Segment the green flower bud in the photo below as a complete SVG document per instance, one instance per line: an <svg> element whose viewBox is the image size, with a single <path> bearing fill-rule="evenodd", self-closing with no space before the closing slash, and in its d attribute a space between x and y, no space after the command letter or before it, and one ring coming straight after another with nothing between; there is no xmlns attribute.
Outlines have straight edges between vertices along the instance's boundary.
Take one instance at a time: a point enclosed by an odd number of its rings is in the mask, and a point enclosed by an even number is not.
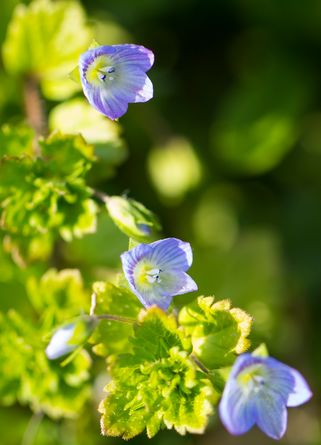
<svg viewBox="0 0 321 445"><path fill-rule="evenodd" d="M142 242L150 242L157 234L162 229L156 215L140 203L132 199L118 196L111 196L106 199L106 206L110 216L119 229L129 237Z"/></svg>

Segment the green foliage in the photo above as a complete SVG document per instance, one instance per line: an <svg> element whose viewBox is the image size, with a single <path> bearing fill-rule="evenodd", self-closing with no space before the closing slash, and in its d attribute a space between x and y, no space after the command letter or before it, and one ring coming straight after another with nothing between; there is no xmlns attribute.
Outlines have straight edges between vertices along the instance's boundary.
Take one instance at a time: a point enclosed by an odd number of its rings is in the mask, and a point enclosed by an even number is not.
<svg viewBox="0 0 321 445"><path fill-rule="evenodd" d="M161 229L161 226L158 219L154 213L149 210L142 204L130 198L117 196L111 196L106 198L106 206L110 216L115 223L123 233L124 233L129 237L140 242L150 242L154 239Z"/></svg>
<svg viewBox="0 0 321 445"><path fill-rule="evenodd" d="M127 155L127 151L123 141L120 136L121 130L120 125L117 123L105 118L102 114L97 111L84 99L77 98L58 105L51 111L49 119L49 127L53 130L58 130L64 133L71 134L81 134L87 142L94 145L95 153L100 162L95 165L91 174L90 179L97 182L113 174L115 167L124 161ZM78 66L77 71L79 72Z"/></svg>
<svg viewBox="0 0 321 445"><path fill-rule="evenodd" d="M17 157L5 157L0 164L1 183L0 190L1 207L0 211L2 228L9 236L7 243L8 250L19 252L20 257L29 259L45 257L50 251L53 240L59 235L68 242L74 237L80 237L95 230L96 224L96 206L91 197L91 190L86 186L85 177L93 162L93 148L85 143L81 136L65 136L55 132L45 140L39 140L43 158L34 158L24 155ZM39 245L40 252L36 251Z"/></svg>
<svg viewBox="0 0 321 445"><path fill-rule="evenodd" d="M0 128L0 158L6 155L11 156L18 156L22 154L32 155L33 149L34 131L30 127L26 126L10 126L6 124Z"/></svg>
<svg viewBox="0 0 321 445"><path fill-rule="evenodd" d="M71 319L82 313L88 313L90 304L90 294L84 287L83 281L79 271L75 269L66 269L59 271L55 269L50 269L39 279L31 275L27 281L27 291L30 302L37 313L41 317L43 322L47 327L49 332L53 326L59 325L69 319Z"/></svg>
<svg viewBox="0 0 321 445"><path fill-rule="evenodd" d="M213 147L218 157L229 169L247 174L255 174L268 171L280 163L285 156L294 146L299 136L300 118L304 111L311 94L309 81L302 72L302 67L294 66L291 60L285 59L283 54L274 54L272 60L264 55L253 75L248 78L246 76L242 83L231 91L224 101L213 130ZM278 94L274 93L278 84Z"/></svg>
<svg viewBox="0 0 321 445"><path fill-rule="evenodd" d="M9 25L7 35L3 47L3 58L6 69L10 74L33 75L40 80L44 94L50 99L65 99L80 87L68 77L68 74L75 66L81 53L86 50L92 37L91 32L85 22L86 18L83 9L77 2L70 1L33 0L28 7L20 3L15 9L13 16Z"/></svg>
<svg viewBox="0 0 321 445"><path fill-rule="evenodd" d="M175 137L166 142L166 144L154 148L150 152L148 160L148 167L151 179L158 192L164 197L174 202L180 200L191 190L197 187L201 181L202 167L193 147L189 141L181 137Z"/></svg>
<svg viewBox="0 0 321 445"><path fill-rule="evenodd" d="M214 297L199 297L197 300L182 308L179 314L179 321L186 331L191 336L193 347L193 351L203 364L210 369L215 369L232 365L235 359L236 354L242 353L249 347L250 343L247 337L250 332L252 322L252 318L246 313L240 309L236 308L231 309L231 305L229 301L225 300L214 302Z"/></svg>
<svg viewBox="0 0 321 445"><path fill-rule="evenodd" d="M135 334L131 341L133 349L132 353L119 356L110 368L112 380L105 388L109 395L101 402L99 410L102 414L101 425L103 434L111 436L120 436L125 439L129 439L139 434L146 428L148 437L152 437L162 428L173 428L182 435L187 431L197 433L203 432L213 411L212 405L217 399L217 395L210 381L203 372L199 370L189 356L190 350L190 344L178 327L175 318L154 307L140 314L138 323L135 327Z"/></svg>
<svg viewBox="0 0 321 445"><path fill-rule="evenodd" d="M118 287L110 283L96 282L92 287L96 297L95 315L110 314L136 319L138 314L141 309L141 305L135 295L123 287ZM131 351L131 345L128 340L133 334L133 325L130 323L123 323L107 320L101 320L90 340L93 345L93 351L98 355L105 357L113 354Z"/></svg>
<svg viewBox="0 0 321 445"><path fill-rule="evenodd" d="M32 277L28 286L29 296L34 308L38 314L36 317L27 319L14 310L10 310L6 315L0 313L0 372L2 377L0 384L0 399L2 403L11 404L17 401L23 404L29 404L34 411L42 411L52 417L74 417L79 415L84 404L90 395L90 390L87 384L91 360L85 351L80 352L74 359L63 367L56 361L49 361L45 354L48 333L56 328L59 323L79 313L79 308L87 308L89 297L84 290L81 278L78 271L65 270L60 272L50 269L38 282Z"/></svg>

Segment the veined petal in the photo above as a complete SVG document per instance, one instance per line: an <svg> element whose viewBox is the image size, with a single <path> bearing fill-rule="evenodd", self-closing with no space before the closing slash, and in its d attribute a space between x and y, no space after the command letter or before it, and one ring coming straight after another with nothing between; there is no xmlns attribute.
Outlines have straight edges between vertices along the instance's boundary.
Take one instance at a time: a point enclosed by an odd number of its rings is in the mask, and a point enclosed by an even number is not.
<svg viewBox="0 0 321 445"><path fill-rule="evenodd" d="M117 85L117 92L115 86L114 90L114 94L119 96L131 103L145 102L149 100L153 97L153 85L149 78L143 71L136 69L129 69L124 75L121 84Z"/></svg>
<svg viewBox="0 0 321 445"><path fill-rule="evenodd" d="M171 270L175 269L185 271L191 266L193 259L192 250L190 244L175 238L167 238L150 244L153 249L151 260L160 268L165 271Z"/></svg>
<svg viewBox="0 0 321 445"><path fill-rule="evenodd" d="M267 391L263 391L257 394L256 400L256 415L257 417L256 422L259 428L266 434L270 437L274 439L280 439L284 434L286 430L287 424L287 412L285 403L282 396L278 396Z"/></svg>
<svg viewBox="0 0 321 445"><path fill-rule="evenodd" d="M118 63L123 64L129 64L139 66L142 70L147 71L151 68L154 62L154 55L152 51L148 49L143 46L132 44L124 44L122 45L115 45L111 46L115 49L113 56L113 60Z"/></svg>
<svg viewBox="0 0 321 445"><path fill-rule="evenodd" d="M167 272L162 274L160 283L158 284L160 288L163 295L170 295L174 296L195 291L198 289L197 285L195 282L187 273L179 271L174 271L172 272Z"/></svg>
<svg viewBox="0 0 321 445"><path fill-rule="evenodd" d="M151 288L143 287L139 287L139 293L137 287L135 290L136 295L143 305L147 308L155 305L166 311L170 305L173 298L173 295L164 295L160 288L155 287Z"/></svg>
<svg viewBox="0 0 321 445"><path fill-rule="evenodd" d="M128 108L128 103L120 97L115 96L112 89L108 90L95 87L91 87L84 91L86 96L90 104L99 111L111 119L114 120L122 116L127 112Z"/></svg>
<svg viewBox="0 0 321 445"><path fill-rule="evenodd" d="M223 394L219 407L219 411L220 417L225 427L231 434L238 435L243 434L252 428L256 420L256 416L255 407L252 400L247 397L246 395L234 380L229 380L226 385Z"/></svg>
<svg viewBox="0 0 321 445"><path fill-rule="evenodd" d="M294 380L294 387L292 392L289 396L287 403L287 407L293 407L298 406L308 401L312 396L312 392L308 384L304 378L301 373L294 369L295 368L288 367L291 374Z"/></svg>
<svg viewBox="0 0 321 445"><path fill-rule="evenodd" d="M264 365L266 369L267 375L267 380L266 384L269 388L270 391L275 393L282 397L285 404L288 401L289 395L294 390L295 382L294 378L288 366L277 360L271 357L267 357L264 361Z"/></svg>
<svg viewBox="0 0 321 445"><path fill-rule="evenodd" d="M121 254L121 259L124 272L125 275L133 291L136 286L134 276L135 269L139 262L143 259L151 255L152 249L150 245L142 243L132 249Z"/></svg>

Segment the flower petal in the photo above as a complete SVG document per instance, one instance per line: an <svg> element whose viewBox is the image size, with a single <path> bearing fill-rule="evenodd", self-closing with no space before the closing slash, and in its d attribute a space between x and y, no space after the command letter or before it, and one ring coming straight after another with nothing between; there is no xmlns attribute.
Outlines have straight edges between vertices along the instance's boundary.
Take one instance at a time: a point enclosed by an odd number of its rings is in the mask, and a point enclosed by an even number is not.
<svg viewBox="0 0 321 445"><path fill-rule="evenodd" d="M219 407L219 414L222 422L226 428L231 434L238 435L243 434L252 428L256 420L256 416L255 407L253 401L245 395L245 394L234 380L228 380L224 390L222 398Z"/></svg>
<svg viewBox="0 0 321 445"><path fill-rule="evenodd" d="M138 66L145 72L149 70L152 66L154 62L154 55L152 51L148 49L143 46L132 44L124 44L122 45L111 45L115 50L113 56L113 60L118 64L129 64Z"/></svg>
<svg viewBox="0 0 321 445"><path fill-rule="evenodd" d="M59 328L54 334L51 339L45 351L48 359L53 360L67 354L75 349L77 347L74 345L68 344L68 342L72 337L74 332L75 326L74 322Z"/></svg>
<svg viewBox="0 0 321 445"><path fill-rule="evenodd" d="M183 294L195 291L198 289L197 285L193 279L189 275L184 272L179 272L175 271L173 272L167 272L161 274L161 282L157 285L161 288L162 295L169 295L174 296Z"/></svg>
<svg viewBox="0 0 321 445"><path fill-rule="evenodd" d="M128 103L119 97L115 96L112 89L103 89L95 87L91 87L84 89L84 92L90 104L99 111L111 119L114 120L120 117L126 113L128 109Z"/></svg>
<svg viewBox="0 0 321 445"><path fill-rule="evenodd" d="M159 287L154 286L149 288L143 288L135 289L135 293L138 298L145 307L147 308L155 305L166 311L170 305L173 298L173 295L164 295Z"/></svg>
<svg viewBox="0 0 321 445"><path fill-rule="evenodd" d="M134 278L134 271L136 266L142 259L151 255L152 249L150 245L142 243L132 249L121 254L122 265L126 279L127 279L131 288L134 293L136 293L136 286Z"/></svg>
<svg viewBox="0 0 321 445"><path fill-rule="evenodd" d="M290 367L288 367L293 377L294 381L294 388L288 399L287 404L288 407L293 407L298 406L308 401L312 396L312 392L308 384L302 375L296 370Z"/></svg>
<svg viewBox="0 0 321 445"><path fill-rule="evenodd" d="M287 424L287 413L286 406L284 402L283 397L267 391L263 391L258 394L256 400L256 422L258 426L265 434L274 439L280 439L284 434L286 430Z"/></svg>
<svg viewBox="0 0 321 445"><path fill-rule="evenodd" d="M153 84L144 72L135 68L131 68L126 71L128 72L122 74L122 81L117 84L113 89L113 94L125 100L129 103L145 102L149 100L153 97Z"/></svg>
<svg viewBox="0 0 321 445"><path fill-rule="evenodd" d="M158 267L164 271L168 271L177 270L185 271L191 266L193 259L192 250L190 244L175 238L167 238L150 244L153 249L152 255L150 259Z"/></svg>
<svg viewBox="0 0 321 445"><path fill-rule="evenodd" d="M294 378L291 372L289 367L281 362L271 357L264 358L264 365L266 369L267 375L267 379L266 384L271 392L277 394L282 397L285 404L288 400L289 396L294 390L295 382Z"/></svg>

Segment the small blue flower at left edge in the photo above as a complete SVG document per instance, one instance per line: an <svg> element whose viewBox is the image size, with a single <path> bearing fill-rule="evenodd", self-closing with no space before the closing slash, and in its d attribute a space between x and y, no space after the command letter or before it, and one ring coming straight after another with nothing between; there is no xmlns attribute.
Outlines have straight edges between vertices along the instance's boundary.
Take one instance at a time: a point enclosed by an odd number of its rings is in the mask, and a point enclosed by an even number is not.
<svg viewBox="0 0 321 445"><path fill-rule="evenodd" d="M296 370L271 357L260 357L246 352L236 359L224 389L219 408L220 417L225 427L231 434L238 435L244 434L256 424L266 435L274 439L280 439L285 433L287 426L287 407L296 407L306 402L312 397L312 393L304 377Z"/></svg>
<svg viewBox="0 0 321 445"><path fill-rule="evenodd" d="M132 44L124 44L120 45L100 46L88 50L80 56L79 63L79 68L81 81L84 93L90 104L100 112L111 119L114 120L124 115L127 111L129 103L145 102L149 100L153 97L153 85L146 73L152 66L154 62L154 56L153 52L143 46Z"/></svg>
<svg viewBox="0 0 321 445"><path fill-rule="evenodd" d="M125 276L131 289L145 307L149 307L156 305L165 311L168 308L174 296L198 290L195 281L185 272L190 268L193 258L190 244L175 238L167 238L148 244L141 244L126 252L121 255L122 264Z"/></svg>

